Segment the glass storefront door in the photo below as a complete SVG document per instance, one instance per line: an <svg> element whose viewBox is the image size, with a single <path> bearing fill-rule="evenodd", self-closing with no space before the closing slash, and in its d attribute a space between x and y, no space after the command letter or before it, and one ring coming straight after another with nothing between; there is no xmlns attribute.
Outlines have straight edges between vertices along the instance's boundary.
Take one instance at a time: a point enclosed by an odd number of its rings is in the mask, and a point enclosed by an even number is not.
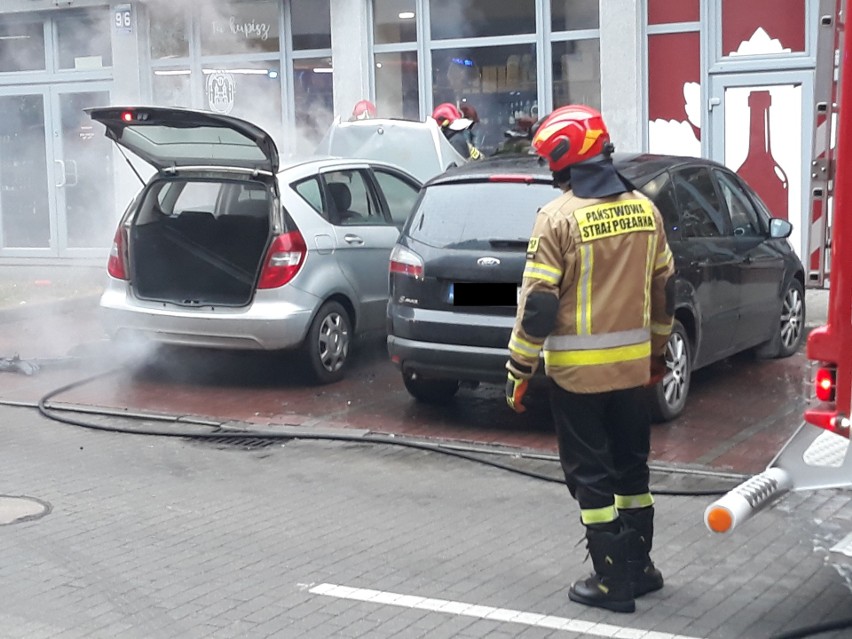
<svg viewBox="0 0 852 639"><path fill-rule="evenodd" d="M97 256L110 247L117 217L113 187L113 149L111 141L106 138L102 127L96 125L82 109L89 107L110 105L109 91L105 85L98 84L62 86L52 91L54 121L56 166L60 173L57 177L55 194L59 216L58 234L60 255L74 255L93 250Z"/></svg>
<svg viewBox="0 0 852 639"><path fill-rule="evenodd" d="M47 88L27 90L0 89L0 113L5 114L0 120L0 251L4 255L26 255L51 254L55 247L52 240L55 236L54 224L56 216L51 196L54 170L52 140L49 134Z"/></svg>
<svg viewBox="0 0 852 639"><path fill-rule="evenodd" d="M109 83L98 82L63 85L0 88L0 152L0 257L46 257L101 256L108 250L116 216L112 172L113 165L111 143L94 126L82 108L109 104Z"/></svg>

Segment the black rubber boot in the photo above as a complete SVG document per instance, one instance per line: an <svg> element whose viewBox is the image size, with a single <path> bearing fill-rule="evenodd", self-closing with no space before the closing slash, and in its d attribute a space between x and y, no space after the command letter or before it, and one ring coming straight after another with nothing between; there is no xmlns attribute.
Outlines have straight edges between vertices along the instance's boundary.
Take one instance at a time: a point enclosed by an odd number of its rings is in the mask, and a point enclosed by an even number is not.
<svg viewBox="0 0 852 639"><path fill-rule="evenodd" d="M627 552L627 561L631 580L633 584L633 597L639 597L650 592L660 590L664 584L663 576L655 566L650 556L653 539L653 530L654 508L652 507L619 510L619 516L624 525L638 534L633 537Z"/></svg>
<svg viewBox="0 0 852 639"><path fill-rule="evenodd" d="M626 529L617 534L586 529L587 546L592 560L595 573L586 579L574 583L569 590L569 599L575 602L590 606L598 607L617 612L631 613L635 611L635 603L632 592L632 586L629 575L626 556L627 550L631 542L630 538L636 536L636 532Z"/></svg>

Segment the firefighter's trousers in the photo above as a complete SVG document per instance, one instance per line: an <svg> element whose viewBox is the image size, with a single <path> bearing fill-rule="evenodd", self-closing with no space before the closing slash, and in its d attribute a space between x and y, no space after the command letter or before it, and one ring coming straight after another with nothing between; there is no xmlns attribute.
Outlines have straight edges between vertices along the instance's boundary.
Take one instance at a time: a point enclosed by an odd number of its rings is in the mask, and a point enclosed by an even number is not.
<svg viewBox="0 0 852 639"><path fill-rule="evenodd" d="M560 459L567 485L572 495L579 503L584 523L604 523L610 518L604 514L599 522L589 520L589 513L614 511L617 496L646 496L650 500L648 458L650 447L650 419L642 387L591 394L576 394L563 389L551 380L550 385L550 401L558 442Z"/></svg>

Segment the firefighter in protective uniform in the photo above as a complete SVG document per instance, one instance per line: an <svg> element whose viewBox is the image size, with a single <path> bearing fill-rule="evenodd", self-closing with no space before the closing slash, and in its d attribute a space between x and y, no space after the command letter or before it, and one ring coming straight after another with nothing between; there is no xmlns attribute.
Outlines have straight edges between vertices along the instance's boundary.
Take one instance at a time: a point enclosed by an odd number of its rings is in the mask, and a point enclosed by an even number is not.
<svg viewBox="0 0 852 639"><path fill-rule="evenodd" d="M484 156L476 145L473 129L476 123L474 120L464 117L461 111L452 103L442 103L435 107L431 116L436 121L445 137L461 156L470 160L478 160Z"/></svg>
<svg viewBox="0 0 852 639"><path fill-rule="evenodd" d="M666 367L663 355L672 326L673 261L659 210L613 168L609 135L600 113L580 104L560 107L540 123L532 139L532 150L547 160L562 194L539 210L529 242L517 315L509 345L507 402L517 413L525 410L521 401L543 353L562 468L569 491L578 503L595 574L570 586L570 600L619 612L634 612L636 597L663 587L663 578L650 559L653 532L654 500L649 488L650 419L642 389L661 380Z"/></svg>

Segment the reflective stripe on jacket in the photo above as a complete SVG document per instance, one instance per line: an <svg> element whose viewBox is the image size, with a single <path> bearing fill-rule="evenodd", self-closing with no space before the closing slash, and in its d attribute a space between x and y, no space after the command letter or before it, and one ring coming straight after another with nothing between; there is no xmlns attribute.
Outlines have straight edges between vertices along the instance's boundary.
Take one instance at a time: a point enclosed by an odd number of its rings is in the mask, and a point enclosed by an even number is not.
<svg viewBox="0 0 852 639"><path fill-rule="evenodd" d="M507 365L515 373L528 378L530 369L535 371L543 354L547 374L560 386L573 392L592 393L642 386L650 379L650 355L662 355L672 326L672 318L666 311L666 283L675 271L660 212L639 192L628 192L605 199L582 199L567 191L538 211L529 244L517 316L509 345L512 359L529 369L525 371ZM543 294L558 297L555 326L546 337L529 335L523 318L535 316L539 309L553 306L541 303Z"/></svg>

